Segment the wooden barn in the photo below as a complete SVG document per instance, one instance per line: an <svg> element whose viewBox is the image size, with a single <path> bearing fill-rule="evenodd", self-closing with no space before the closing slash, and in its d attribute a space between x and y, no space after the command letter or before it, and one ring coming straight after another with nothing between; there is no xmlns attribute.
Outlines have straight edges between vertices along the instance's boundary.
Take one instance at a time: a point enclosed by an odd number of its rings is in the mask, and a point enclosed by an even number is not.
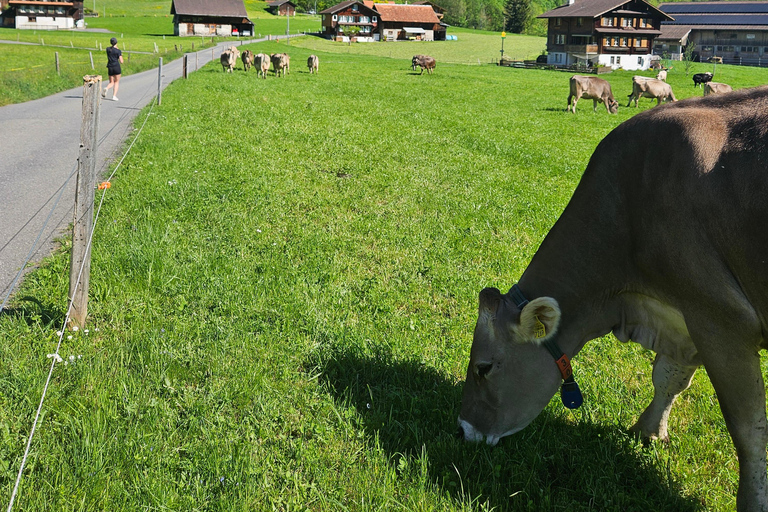
<svg viewBox="0 0 768 512"><path fill-rule="evenodd" d="M251 36L254 32L254 25L248 18L243 0L172 0L171 13L174 17L174 36L230 36L234 35Z"/></svg>
<svg viewBox="0 0 768 512"><path fill-rule="evenodd" d="M275 0L268 3L267 8L268 12L280 16L296 16L296 4L295 4L289 0Z"/></svg>
<svg viewBox="0 0 768 512"><path fill-rule="evenodd" d="M431 5L413 5L401 4L377 3L373 6L379 14L380 21L379 30L382 39L389 41L400 40L416 40L429 41L445 39L446 27L441 22Z"/></svg>

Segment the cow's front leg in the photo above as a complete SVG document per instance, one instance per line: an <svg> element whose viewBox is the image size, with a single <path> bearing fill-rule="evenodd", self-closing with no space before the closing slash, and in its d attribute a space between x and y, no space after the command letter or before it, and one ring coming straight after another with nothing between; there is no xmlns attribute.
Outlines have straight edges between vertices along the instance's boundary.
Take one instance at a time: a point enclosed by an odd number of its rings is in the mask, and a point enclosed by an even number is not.
<svg viewBox="0 0 768 512"><path fill-rule="evenodd" d="M644 440L660 440L668 443L668 418L676 397L683 391L689 387L697 366L685 366L677 363L667 356L658 354L653 365L652 379L654 387L654 396L650 404L641 415L637 422L629 430Z"/></svg>
<svg viewBox="0 0 768 512"><path fill-rule="evenodd" d="M593 99L593 111L596 112L597 105L598 103L597 99Z"/></svg>

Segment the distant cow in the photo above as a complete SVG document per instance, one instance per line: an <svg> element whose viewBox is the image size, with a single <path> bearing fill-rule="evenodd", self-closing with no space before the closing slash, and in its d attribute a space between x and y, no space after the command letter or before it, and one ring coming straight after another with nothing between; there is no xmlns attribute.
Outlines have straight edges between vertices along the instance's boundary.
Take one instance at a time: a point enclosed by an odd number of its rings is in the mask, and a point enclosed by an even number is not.
<svg viewBox="0 0 768 512"><path fill-rule="evenodd" d="M657 80L666 81L667 77L667 70L663 69L660 71L659 71L656 77Z"/></svg>
<svg viewBox="0 0 768 512"><path fill-rule="evenodd" d="M432 74L433 71L436 65L436 61L433 57L426 55L416 55L412 60L412 66L415 71L415 66L418 65L421 69L421 74L423 74L424 69L427 69L428 74Z"/></svg>
<svg viewBox="0 0 768 512"><path fill-rule="evenodd" d="M248 71L253 63L255 55L252 51L246 49L242 52L241 57L243 63L244 71Z"/></svg>
<svg viewBox="0 0 768 512"><path fill-rule="evenodd" d="M577 103L580 98L593 99L593 111L596 111L596 107L598 102L604 103L608 112L614 114L618 111L618 104L613 95L610 85L606 80L596 77L589 76L573 75L570 79L570 92L567 102L568 103L567 110L575 113Z"/></svg>
<svg viewBox="0 0 768 512"><path fill-rule="evenodd" d="M290 59L288 55L284 53L280 53L276 54L271 54L271 62L273 66L275 75L276 77L279 76L285 77L286 71L288 70L290 63Z"/></svg>
<svg viewBox="0 0 768 512"><path fill-rule="evenodd" d="M269 55L263 53L255 54L254 61L254 65L257 72L257 76L260 76L265 79L270 66L271 60Z"/></svg>
<svg viewBox="0 0 768 512"><path fill-rule="evenodd" d="M319 58L315 55L313 54L308 57L307 64L309 71L310 74L316 73L318 72L319 62Z"/></svg>
<svg viewBox="0 0 768 512"><path fill-rule="evenodd" d="M734 90L730 85L723 83L713 82L709 82L704 84L703 88L704 90L704 96L707 96L711 94L721 94L731 92Z"/></svg>
<svg viewBox="0 0 768 512"><path fill-rule="evenodd" d="M231 73L235 66L240 53L236 47L232 46L231 47L223 51L220 58L220 61L223 68L223 71Z"/></svg>
<svg viewBox="0 0 768 512"><path fill-rule="evenodd" d="M633 76L633 88L632 92L629 96L629 102L627 106L629 107L634 99L636 108L638 105L638 100L640 97L653 98L657 99L657 106L663 101L677 101L673 93L670 85L660 80L656 79L639 76Z"/></svg>
<svg viewBox="0 0 768 512"><path fill-rule="evenodd" d="M694 74L692 78L694 83L694 87L698 86L700 87L704 84L711 81L713 78L713 74L709 72L701 73Z"/></svg>

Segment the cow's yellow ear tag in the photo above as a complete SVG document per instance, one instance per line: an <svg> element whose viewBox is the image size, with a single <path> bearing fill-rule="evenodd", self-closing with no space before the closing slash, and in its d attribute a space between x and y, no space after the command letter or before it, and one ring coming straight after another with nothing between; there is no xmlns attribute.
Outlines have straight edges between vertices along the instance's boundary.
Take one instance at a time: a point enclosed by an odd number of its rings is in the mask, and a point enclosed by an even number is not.
<svg viewBox="0 0 768 512"><path fill-rule="evenodd" d="M534 334L536 339L542 338L546 336L546 330L545 325L541 322L537 316L535 318L535 325Z"/></svg>

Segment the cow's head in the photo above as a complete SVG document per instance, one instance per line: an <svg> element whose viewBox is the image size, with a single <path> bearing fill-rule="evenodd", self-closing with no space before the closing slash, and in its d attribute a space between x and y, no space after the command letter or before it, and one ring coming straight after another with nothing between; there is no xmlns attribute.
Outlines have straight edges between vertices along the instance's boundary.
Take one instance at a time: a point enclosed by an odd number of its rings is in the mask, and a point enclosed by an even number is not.
<svg viewBox="0 0 768 512"><path fill-rule="evenodd" d="M617 113L619 104L617 103L619 102L614 99L609 99L608 101L608 105L609 111L612 115Z"/></svg>
<svg viewBox="0 0 768 512"><path fill-rule="evenodd" d="M480 294L478 315L458 420L461 433L465 440L478 441L485 439L488 444L495 445L501 437L512 434L524 428L541 412L557 391L562 379L553 358L541 343L556 335L560 317L560 310L556 300L546 297L533 299L520 310L508 296L503 296L496 288L486 288Z"/></svg>

